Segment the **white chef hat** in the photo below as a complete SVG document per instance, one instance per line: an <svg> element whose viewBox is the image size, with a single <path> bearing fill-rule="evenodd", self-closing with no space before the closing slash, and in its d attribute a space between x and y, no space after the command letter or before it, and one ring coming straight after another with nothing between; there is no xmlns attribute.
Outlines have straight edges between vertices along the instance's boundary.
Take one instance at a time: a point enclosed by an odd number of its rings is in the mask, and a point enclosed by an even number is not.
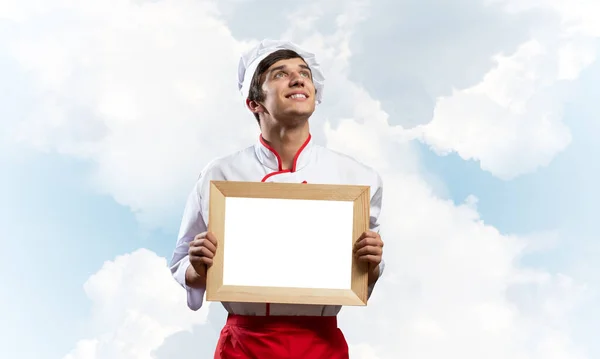
<svg viewBox="0 0 600 359"><path fill-rule="evenodd" d="M244 99L248 98L251 81L259 63L265 58L272 53L279 50L286 49L292 50L298 53L304 60L311 69L314 86L317 91L315 100L317 104L321 103L322 99L324 84L324 76L316 59L314 54L306 51L302 49L297 45L289 41L283 40L277 40L265 39L242 55L239 62L238 71L238 87Z"/></svg>

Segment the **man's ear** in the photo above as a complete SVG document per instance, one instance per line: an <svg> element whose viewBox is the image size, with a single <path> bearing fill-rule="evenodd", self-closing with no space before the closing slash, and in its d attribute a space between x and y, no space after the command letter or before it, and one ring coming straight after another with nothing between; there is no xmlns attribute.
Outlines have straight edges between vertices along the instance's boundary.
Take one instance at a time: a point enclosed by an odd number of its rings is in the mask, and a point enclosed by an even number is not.
<svg viewBox="0 0 600 359"><path fill-rule="evenodd" d="M264 107L259 103L258 102L247 99L246 100L246 104L248 108L251 112L256 113L264 112Z"/></svg>

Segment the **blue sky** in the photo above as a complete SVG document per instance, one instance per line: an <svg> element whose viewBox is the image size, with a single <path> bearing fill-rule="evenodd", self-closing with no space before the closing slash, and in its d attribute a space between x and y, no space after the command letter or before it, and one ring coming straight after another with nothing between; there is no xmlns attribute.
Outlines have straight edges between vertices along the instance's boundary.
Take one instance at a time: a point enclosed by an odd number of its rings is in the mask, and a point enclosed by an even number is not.
<svg viewBox="0 0 600 359"><path fill-rule="evenodd" d="M594 223L594 198L600 198L600 191L594 179L600 172L600 166L595 158L600 148L596 139L600 124L595 120L599 113L596 103L599 92L597 82L600 77L600 64L596 63L588 69L580 82L571 102L565 107L564 122L568 125L573 137L573 141L566 150L557 155L550 165L534 172L509 181L501 180L482 170L476 162L463 160L455 154L440 157L428 150L427 146L422 145L424 162L427 169L442 178L448 187L453 200L459 202L471 194L479 198L478 208L482 218L504 232L524 233L559 230L562 234L557 248L551 250L552 256L540 264L550 266L555 270L565 269L562 257L575 250L585 248L572 245L574 240L577 244L584 246L584 242L592 246L596 245L593 236L599 232ZM536 258L544 258L545 254L539 253Z"/></svg>
<svg viewBox="0 0 600 359"><path fill-rule="evenodd" d="M553 232L540 249L523 257L522 262L531 266L574 276L587 282L592 293L592 301L573 318L575 324L573 328L576 337L583 343L588 343L589 358L600 356L600 349L594 344L595 330L600 322L600 312L595 304L599 300L600 268L596 260L600 252L600 232L598 228L596 207L600 196L600 188L595 180L600 174L600 164L596 159L600 146L597 140L600 124L597 119L600 114L597 101L600 91L597 84L600 79L600 63L595 62L583 75L571 102L566 106L564 120L572 132L573 140L569 147L555 158L550 165L535 172L510 181L501 180L480 169L476 162L463 160L454 154L441 157L428 150L427 146L421 145L424 167L443 180L453 201L460 202L470 195L478 196L478 209L484 221L491 224L503 232L525 234L537 232Z"/></svg>
<svg viewBox="0 0 600 359"><path fill-rule="evenodd" d="M14 258L3 261L2 272L7 273L24 270L17 278L8 274L11 291L3 291L3 301L8 319L3 345L14 358L59 357L69 351L80 336L77 331L86 329L84 319L89 313L89 305L81 287L89 276L100 268L103 262L141 247L149 248L162 256L169 258L178 225L174 222L169 231L148 234L139 226L131 212L108 196L95 194L87 185L89 166L82 162L56 155L20 149L2 157L3 179L0 187L6 205L2 217L4 231L3 252ZM561 237L556 247L527 257L526 262L555 271L573 272L577 257L591 264L599 246L593 237L599 234L594 225L591 199L600 192L592 180L599 171L592 157L599 150L592 131L599 126L593 123L593 92L588 92L572 105L566 117L575 139L570 148L558 156L548 168L512 181L500 180L481 170L475 162L465 161L454 155L439 157L422 145L424 167L444 180L452 199L459 203L472 193L480 199L478 206L482 219L504 232L526 233L556 229L564 233L580 233L574 237ZM35 346L36 340L59 329L61 334L46 342L43 347ZM597 64L589 77L599 78ZM21 262L20 268L13 267L12 262ZM588 85L593 89L594 82L590 80Z"/></svg>
<svg viewBox="0 0 600 359"><path fill-rule="evenodd" d="M214 28L230 30L234 37L221 31L216 35L184 15L188 12L202 19L213 19L214 14L200 5L183 4L173 7L174 20L157 20L169 4L159 1L157 10L124 6L120 11L153 24L171 25L173 31L159 36L152 30L131 31L120 40L109 36L119 34L103 14L86 13L80 8L57 3L55 9L39 16L59 16L84 14L94 21L69 25L95 41L111 39L103 49L108 53L111 45L125 56L114 62L99 50L48 25L46 36L29 21L19 22L9 15L0 19L0 28L27 30L13 39L0 38L0 77L2 132L0 139L0 195L3 205L0 209L3 290L0 295L3 323L0 329L0 357L90 359L92 354L74 351L79 340L116 332L121 317L103 322L93 315L110 309L92 289L93 303L84 291L84 283L115 257L145 248L168 260L175 242L184 199L200 168L211 158L252 142L257 132L253 119L241 107L219 112L218 106L236 104L234 75L240 41L283 34L320 51L331 80L327 101L315 119L315 132L325 144L339 148L341 139L354 144L352 128L373 132L383 144L395 130L380 123L382 113L388 114L390 125L412 126L430 123L437 98L477 84L493 66L491 59L499 50L510 55L522 41L540 32L551 37L557 24L534 11L511 15L473 1L450 7L446 20L452 31L426 30L422 38L406 36L402 47L390 47L386 41L376 42L382 23L397 31L425 27L428 7L437 7L436 3L408 2L403 8L414 20L387 20L392 9L380 2L336 7L335 1L309 7L320 15L314 33L278 14L305 14L307 10L280 5L269 7L277 21L259 26L238 22L241 11L252 9L253 2L226 1L220 6L225 20ZM553 97L566 103L560 119L571 131L572 141L565 150L546 148L534 130L522 136L535 144L531 152L556 150L550 164L506 181L481 168L479 162L464 159L455 153L442 157L429 150L429 144L411 141L405 157L415 159L420 169L414 170L389 149L378 152L391 201L399 198L394 188L406 185L404 174L416 172L422 186L433 176L454 203L443 210L454 214L446 218L431 206L431 218L442 223L455 221L457 239L477 228L477 221L460 222L458 205L472 194L479 199L476 210L483 222L503 235L516 234L540 249L517 259L521 264L551 275L562 273L587 286L590 298L580 303L558 284L533 286L535 303L558 302L556 327L571 326L564 334L580 349L589 351L583 358L597 358L600 351L591 331L600 321L597 292L600 287L600 270L596 259L600 251L594 208L600 197L595 179L600 173L600 166L596 160L600 86L600 63L596 61L565 85L545 72L551 59L536 65L539 77L553 83ZM391 276L374 300L380 307L368 311L376 317L391 312L390 320L424 323L392 307L401 303L389 296L406 283L394 282L405 275L393 266L408 259L396 249L415 255L430 252L412 246L404 236L428 235L426 229L393 228L398 242L390 247ZM410 354L412 349L367 336L361 344L357 329L347 330L357 358L381 359ZM144 348L158 348L158 359L180 344L191 352L190 337L179 332L168 338L166 347L145 340ZM147 86L145 72L136 68L139 60L155 53L146 66L165 70L153 76L156 86ZM451 60L436 64L435 56L451 38L460 39ZM535 162L541 157L507 148L502 163L518 163L521 156ZM198 317L192 321L183 310L179 323L197 334L207 330ZM478 240L502 243L504 238L486 234L469 239L474 257L492 254L476 251ZM547 324L534 309L516 314L533 321L532 331ZM402 54L402 62L386 60L385 71L377 71L378 54ZM434 145L461 148L449 134L442 139L424 136ZM356 327L370 322L355 310L344 319ZM517 169L496 164L485 148L476 151L496 170ZM231 83L207 92L202 83L227 78ZM445 304L428 297L422 309L434 313ZM410 213L412 205L391 203L391 213ZM398 332L426 341L428 337L399 325ZM542 358L544 353L519 348L505 353L528 353L529 358ZM431 316L444 329L453 325L445 315ZM498 337L494 345L510 349L517 342ZM512 16L520 19L513 32L502 33ZM218 140L233 127L240 132L228 142ZM459 264L449 257L447 283L454 283L451 270ZM156 38L164 40L175 55L154 46ZM224 53L206 61L202 48ZM208 353L213 346L215 332L201 344ZM26 18L35 19L23 3L14 2L15 10L21 5ZM212 306L208 317L217 320L223 311ZM331 54L319 40L340 45ZM51 102L66 110L66 116L52 112ZM570 348L561 348L564 359L576 358ZM342 12L350 25L332 21ZM534 242L526 236L554 232ZM136 180L128 180L117 171L129 170ZM15 129L21 130L23 142L14 143ZM412 278L436 286L430 276ZM323 129L324 118L333 125L333 133ZM53 37L49 48L33 46ZM596 50L599 36L587 35ZM475 35L484 28L487 43ZM435 197L416 197L428 205ZM422 269L406 267L406 276ZM175 25L188 22L195 31ZM457 131L463 130L459 116L455 121ZM163 145L149 139L160 134ZM534 124L538 113L532 110L530 122ZM477 293L477 277L469 289ZM174 111L169 123L162 115ZM349 47L355 55L340 55ZM478 4L476 10L466 11L471 3ZM191 62L178 62L187 53ZM233 124L213 119L232 118ZM364 18L355 11L366 7ZM531 346L541 344L531 335ZM131 208L141 209L144 215L135 214ZM68 40L63 52L60 39ZM439 240L430 244L453 245ZM160 88L177 89L162 94ZM194 39L203 46L189 46ZM492 261L501 259L503 248ZM483 120L494 116L479 113ZM181 79L175 86L168 79ZM106 37L92 37L105 31ZM135 42L136 52L127 46Z"/></svg>

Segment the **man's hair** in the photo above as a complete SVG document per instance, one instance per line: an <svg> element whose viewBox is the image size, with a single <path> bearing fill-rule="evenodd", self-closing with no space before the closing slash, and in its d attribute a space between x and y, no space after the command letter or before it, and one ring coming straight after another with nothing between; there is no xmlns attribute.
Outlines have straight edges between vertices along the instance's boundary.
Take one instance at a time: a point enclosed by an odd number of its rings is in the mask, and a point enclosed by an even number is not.
<svg viewBox="0 0 600 359"><path fill-rule="evenodd" d="M265 94L262 90L262 82L261 80L262 76L271 66L279 61L284 60L298 58L303 59L297 52L287 49L283 49L274 52L269 55L259 63L251 80L249 90L248 99L252 101L261 102L265 100ZM256 119L260 125L259 114L254 113Z"/></svg>

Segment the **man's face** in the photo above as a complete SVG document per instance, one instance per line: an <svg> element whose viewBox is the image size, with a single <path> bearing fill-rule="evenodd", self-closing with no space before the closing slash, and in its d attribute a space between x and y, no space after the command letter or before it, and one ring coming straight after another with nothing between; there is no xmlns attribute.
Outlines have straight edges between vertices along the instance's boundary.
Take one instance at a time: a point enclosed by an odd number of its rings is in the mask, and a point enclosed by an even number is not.
<svg viewBox="0 0 600 359"><path fill-rule="evenodd" d="M264 107L271 117L279 121L285 121L307 119L315 111L315 89L312 79L312 75L310 70L302 58L294 58L279 61L274 64L265 72L263 84L262 88L265 95Z"/></svg>

